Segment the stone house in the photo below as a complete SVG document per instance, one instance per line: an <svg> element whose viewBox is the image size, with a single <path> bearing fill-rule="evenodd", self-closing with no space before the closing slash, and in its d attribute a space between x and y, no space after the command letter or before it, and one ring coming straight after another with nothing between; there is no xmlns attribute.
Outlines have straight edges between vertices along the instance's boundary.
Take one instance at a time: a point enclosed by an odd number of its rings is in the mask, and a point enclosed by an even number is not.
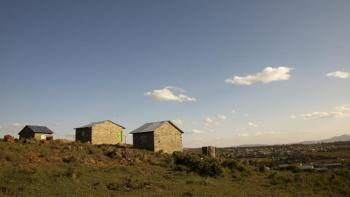
<svg viewBox="0 0 350 197"><path fill-rule="evenodd" d="M47 127L45 126L26 125L18 134L20 139L27 139L44 140L53 139L53 134L54 132Z"/></svg>
<svg viewBox="0 0 350 197"><path fill-rule="evenodd" d="M74 129L76 130L75 136L75 140L81 142L88 142L92 144L122 144L123 142L123 131L124 127L109 120L104 120L106 121L93 122L87 125L82 126Z"/></svg>
<svg viewBox="0 0 350 197"><path fill-rule="evenodd" d="M183 151L182 142L182 137L183 131L170 121L164 121L147 123L129 133L133 135L133 145L135 148L139 148L151 150L155 152L162 151L167 153L171 153L175 151Z"/></svg>

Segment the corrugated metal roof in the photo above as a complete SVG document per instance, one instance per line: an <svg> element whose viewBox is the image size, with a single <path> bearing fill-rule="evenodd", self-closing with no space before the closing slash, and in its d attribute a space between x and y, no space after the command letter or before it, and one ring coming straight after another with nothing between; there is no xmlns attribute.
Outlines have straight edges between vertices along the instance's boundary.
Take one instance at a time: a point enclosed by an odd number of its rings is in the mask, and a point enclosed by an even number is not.
<svg viewBox="0 0 350 197"><path fill-rule="evenodd" d="M47 127L45 126L30 125L26 125L27 127L31 129L34 133L40 133L49 134L53 134L54 132Z"/></svg>
<svg viewBox="0 0 350 197"><path fill-rule="evenodd" d="M180 129L174 124L171 121L167 120L166 121L162 121L156 122L146 123L140 127L131 132L130 133L130 134L141 133L152 132L161 126L163 123L168 122L171 124L182 133L184 132Z"/></svg>
<svg viewBox="0 0 350 197"><path fill-rule="evenodd" d="M114 121L108 120L104 120L102 121L92 122L92 123L85 125L82 126L75 129L84 128L90 128L95 125L103 123L107 121L108 121L124 129L126 128L124 127L123 126L113 122Z"/></svg>

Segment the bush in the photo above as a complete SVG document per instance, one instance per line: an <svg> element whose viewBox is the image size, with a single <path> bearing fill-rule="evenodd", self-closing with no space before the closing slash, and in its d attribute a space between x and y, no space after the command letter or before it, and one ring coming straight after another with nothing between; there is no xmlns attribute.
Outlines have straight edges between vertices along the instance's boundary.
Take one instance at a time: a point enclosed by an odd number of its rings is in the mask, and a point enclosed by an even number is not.
<svg viewBox="0 0 350 197"><path fill-rule="evenodd" d="M245 166L238 161L236 160L228 159L230 160L225 160L222 164L222 166L231 170L232 171L237 171L242 172L246 171L246 170Z"/></svg>
<svg viewBox="0 0 350 197"><path fill-rule="evenodd" d="M218 176L222 174L223 170L220 164L216 159L207 157L200 157L199 155L191 154L185 154L181 152L174 152L172 156L173 156L173 160L175 165L178 165L174 168L179 169L188 169L189 171L193 171L201 175L206 176ZM185 166L186 168L182 167Z"/></svg>
<svg viewBox="0 0 350 197"><path fill-rule="evenodd" d="M65 172L66 177L74 179L80 178L79 177L83 174L77 170L79 169L73 167L69 167L66 172L66 174Z"/></svg>
<svg viewBox="0 0 350 197"><path fill-rule="evenodd" d="M112 190L116 191L119 190L123 190L127 191L141 189L148 188L146 187L150 186L150 182L147 182L141 179L128 178L124 178L121 182L113 182L106 185L106 186L108 190Z"/></svg>
<svg viewBox="0 0 350 197"><path fill-rule="evenodd" d="M77 161L77 158L75 156L71 155L72 156L64 157L62 160L63 162L68 163L73 163Z"/></svg>
<svg viewBox="0 0 350 197"><path fill-rule="evenodd" d="M121 159L125 156L117 149L111 148L104 150L104 155L112 159Z"/></svg>
<svg viewBox="0 0 350 197"><path fill-rule="evenodd" d="M274 185L285 185L291 182L291 179L288 177L287 177L280 175L276 174L278 173L274 173L269 176L269 177L271 180L271 184Z"/></svg>

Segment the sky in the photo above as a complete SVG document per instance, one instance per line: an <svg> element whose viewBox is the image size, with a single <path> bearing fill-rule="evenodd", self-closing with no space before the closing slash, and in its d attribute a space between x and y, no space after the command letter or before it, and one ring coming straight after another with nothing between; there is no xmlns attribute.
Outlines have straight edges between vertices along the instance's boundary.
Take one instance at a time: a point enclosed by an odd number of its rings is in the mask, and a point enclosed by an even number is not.
<svg viewBox="0 0 350 197"><path fill-rule="evenodd" d="M125 134L147 122L171 120L184 130L183 143L185 147L197 147L205 145L230 146L245 144L279 144L321 139L343 134L350 134L350 1L344 0L329 1L325 0L294 1L284 0L249 1L237 0L179 0L175 1L163 0L144 1L140 0L98 1L83 0L35 1L1 0L0 5L0 136L9 133L15 135L27 124L36 125L45 125L54 130L57 138L74 138L74 128L95 121L109 119L126 127ZM127 135L127 142L132 144L132 136Z"/></svg>

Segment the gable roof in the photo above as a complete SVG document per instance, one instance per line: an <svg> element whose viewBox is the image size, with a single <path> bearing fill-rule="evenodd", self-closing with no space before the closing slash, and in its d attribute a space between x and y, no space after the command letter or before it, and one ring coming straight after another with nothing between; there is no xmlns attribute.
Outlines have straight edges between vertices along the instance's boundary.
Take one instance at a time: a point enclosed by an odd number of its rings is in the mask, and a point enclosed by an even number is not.
<svg viewBox="0 0 350 197"><path fill-rule="evenodd" d="M75 128L75 129L86 128L90 128L95 125L103 123L108 121L109 122L110 122L124 129L126 128L124 127L123 126L113 122L114 121L108 120L102 120L104 121L91 122L90 124L84 125L80 127Z"/></svg>
<svg viewBox="0 0 350 197"><path fill-rule="evenodd" d="M19 133L20 134L26 127L33 131L35 133L51 134L55 133L52 130L45 126L30 125L26 125Z"/></svg>
<svg viewBox="0 0 350 197"><path fill-rule="evenodd" d="M169 123L179 131L182 133L184 132L173 123L169 120L165 120L167 121L162 121L156 122L146 123L140 127L131 132L130 133L130 134L143 133L149 132L153 132L162 125L167 122Z"/></svg>

